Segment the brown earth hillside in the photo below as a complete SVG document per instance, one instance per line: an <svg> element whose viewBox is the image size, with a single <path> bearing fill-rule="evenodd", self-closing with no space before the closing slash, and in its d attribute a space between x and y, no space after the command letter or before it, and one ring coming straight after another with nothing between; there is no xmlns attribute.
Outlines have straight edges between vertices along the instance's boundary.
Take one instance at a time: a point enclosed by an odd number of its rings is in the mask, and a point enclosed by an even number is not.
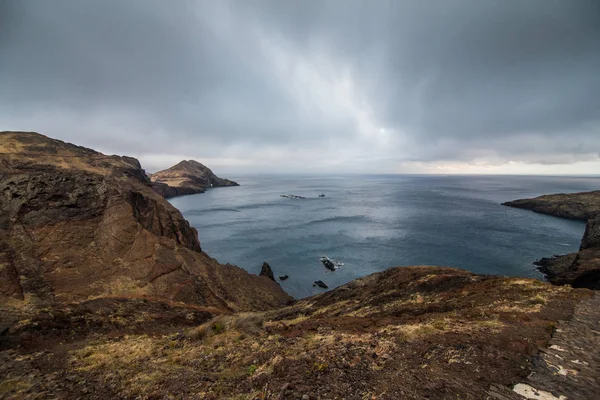
<svg viewBox="0 0 600 400"><path fill-rule="evenodd" d="M161 194L166 198L190 194L201 193L207 189L213 187L238 186L236 182L226 179L217 177L209 168L194 160L184 160L179 163L167 169L155 173L151 175L154 190Z"/></svg>
<svg viewBox="0 0 600 400"><path fill-rule="evenodd" d="M483 276L451 268L427 267L398 267L362 278L329 292L269 311L215 315L214 310L134 299L106 298L61 306L24 316L5 336L0 357L0 395L8 398L173 399L388 399L467 399L513 400L524 399L512 389L532 387L555 393L556 397L536 397L542 399L559 399L563 393L574 399L594 399L600 392L595 380L599 371L596 330L599 323L577 331L575 342L585 354L563 360L552 355L566 355L572 349L560 341L555 350L545 348L554 331L566 330L575 310L591 298L591 290L555 286L532 279ZM551 356L547 363L539 354L540 349ZM560 385L569 379L568 392Z"/></svg>
<svg viewBox="0 0 600 400"><path fill-rule="evenodd" d="M257 310L285 304L290 298L277 284L266 278L252 275L234 266L222 265L202 252L196 232L175 208L150 188L150 183L136 159L126 157L107 156L92 150L48 138L37 133L1 132L0 137L0 296L11 297L31 304L80 301L103 296L147 296L228 310Z"/></svg>

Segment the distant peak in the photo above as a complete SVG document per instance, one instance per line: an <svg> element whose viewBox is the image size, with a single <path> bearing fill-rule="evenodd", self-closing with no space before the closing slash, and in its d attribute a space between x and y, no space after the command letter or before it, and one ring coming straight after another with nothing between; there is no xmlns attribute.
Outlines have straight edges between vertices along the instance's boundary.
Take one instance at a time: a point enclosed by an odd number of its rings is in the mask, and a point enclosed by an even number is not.
<svg viewBox="0 0 600 400"><path fill-rule="evenodd" d="M188 166L197 167L205 167L205 166L197 161L196 161L192 159L188 160L183 160L178 163L172 167L190 167Z"/></svg>

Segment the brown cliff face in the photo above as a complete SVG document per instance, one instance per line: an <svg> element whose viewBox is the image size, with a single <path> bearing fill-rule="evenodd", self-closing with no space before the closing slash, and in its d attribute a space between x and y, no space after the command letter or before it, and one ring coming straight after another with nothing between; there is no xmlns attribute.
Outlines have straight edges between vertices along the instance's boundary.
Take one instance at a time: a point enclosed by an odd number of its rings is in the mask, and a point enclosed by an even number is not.
<svg viewBox="0 0 600 400"><path fill-rule="evenodd" d="M592 191L579 193L546 195L531 199L524 199L508 202L503 204L511 207L527 209L536 212L564 218L586 220L586 228L582 240L579 252L551 258L544 258L536 262L540 270L547 275L549 281L555 284L570 284L576 287L582 287L594 289L600 289L600 191Z"/></svg>
<svg viewBox="0 0 600 400"><path fill-rule="evenodd" d="M33 302L59 302L76 301L105 296L138 296L153 297L228 310L264 309L284 304L291 299L278 285L268 279L252 275L234 266L222 265L202 252L196 232L175 208L150 188L151 184L138 162L132 158L106 155L34 133L2 132L0 136L0 263L0 295Z"/></svg>
<svg viewBox="0 0 600 400"><path fill-rule="evenodd" d="M209 168L194 160L184 160L172 167L151 175L151 179L153 183L153 189L164 197L167 198L189 194L202 193L208 188L213 187L238 186L238 184L230 180L217 177Z"/></svg>

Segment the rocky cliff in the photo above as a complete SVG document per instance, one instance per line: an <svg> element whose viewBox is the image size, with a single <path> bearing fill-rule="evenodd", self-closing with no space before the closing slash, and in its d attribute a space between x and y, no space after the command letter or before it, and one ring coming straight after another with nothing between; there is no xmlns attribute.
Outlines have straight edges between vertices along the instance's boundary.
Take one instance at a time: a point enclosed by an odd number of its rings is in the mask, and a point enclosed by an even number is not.
<svg viewBox="0 0 600 400"><path fill-rule="evenodd" d="M107 156L92 150L48 138L37 133L1 132L0 137L0 262L0 295L33 303L71 302L106 296L138 296L153 297L228 310L264 309L284 304L290 299L277 284L267 278L251 275L236 266L222 265L202 252L197 233L174 207L151 189L151 184L135 158Z"/></svg>
<svg viewBox="0 0 600 400"><path fill-rule="evenodd" d="M579 193L546 195L531 199L522 199L504 203L507 206L526 209L536 212L564 218L586 220L586 228L582 240L579 252L548 258L543 258L536 263L541 271L547 275L549 281L555 284L570 284L576 287L583 287L595 289L600 289L600 191L592 191Z"/></svg>
<svg viewBox="0 0 600 400"><path fill-rule="evenodd" d="M226 179L217 177L209 168L194 160L184 160L174 166L151 175L151 179L153 183L153 189L166 198L189 194L202 193L208 188L212 187L239 186L236 182Z"/></svg>

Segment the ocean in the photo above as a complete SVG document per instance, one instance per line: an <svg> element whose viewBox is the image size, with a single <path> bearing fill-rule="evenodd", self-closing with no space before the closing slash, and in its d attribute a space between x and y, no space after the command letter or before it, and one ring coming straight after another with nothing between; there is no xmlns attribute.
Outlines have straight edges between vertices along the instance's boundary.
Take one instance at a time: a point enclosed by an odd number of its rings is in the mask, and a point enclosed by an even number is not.
<svg viewBox="0 0 600 400"><path fill-rule="evenodd" d="M288 279L279 283L287 292L298 299L325 291L312 285L315 280L323 280L331 289L354 279L395 266L426 265L458 267L478 273L543 278L531 263L542 257L572 252L578 249L585 226L584 222L567 220L503 206L501 202L544 194L586 191L600 188L600 177L379 175L304 176L228 176L242 186L210 189L206 193L175 198L170 201L198 231L202 249L222 263L234 264L252 273L259 273L264 260L270 264L276 276L289 275ZM322 255L345 264L334 272L327 270L319 260ZM282 198L280 194L293 194L307 197L303 199Z"/></svg>

